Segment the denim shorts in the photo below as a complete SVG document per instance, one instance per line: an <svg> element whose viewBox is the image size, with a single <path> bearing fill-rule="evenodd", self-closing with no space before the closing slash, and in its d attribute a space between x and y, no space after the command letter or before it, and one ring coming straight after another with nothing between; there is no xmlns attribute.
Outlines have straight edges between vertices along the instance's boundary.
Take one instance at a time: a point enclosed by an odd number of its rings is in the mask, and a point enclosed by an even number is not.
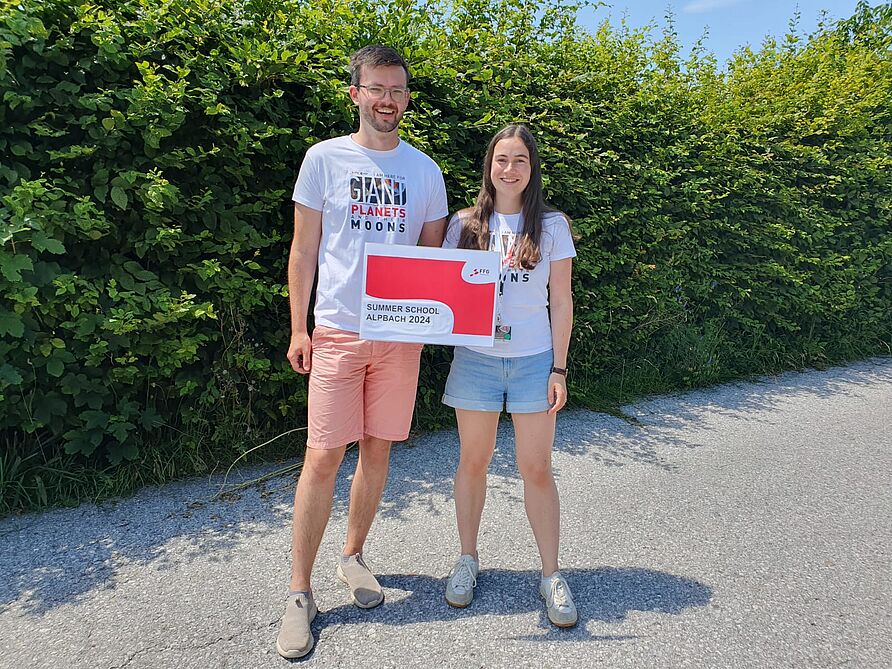
<svg viewBox="0 0 892 669"><path fill-rule="evenodd" d="M454 356L442 401L448 406L459 409L479 411L501 412L506 403L508 413L533 413L547 411L550 407L547 396L549 378L553 364L553 350L528 356L504 358L482 354L457 346L454 350Z"/></svg>

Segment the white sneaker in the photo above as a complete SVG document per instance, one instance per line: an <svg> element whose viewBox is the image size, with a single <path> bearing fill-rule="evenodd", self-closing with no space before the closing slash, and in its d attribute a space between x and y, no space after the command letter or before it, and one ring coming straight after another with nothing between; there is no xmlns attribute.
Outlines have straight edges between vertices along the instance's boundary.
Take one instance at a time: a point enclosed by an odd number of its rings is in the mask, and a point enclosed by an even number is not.
<svg viewBox="0 0 892 669"><path fill-rule="evenodd" d="M559 627L571 627L577 624L577 610L573 600L571 591L566 581L560 572L556 571L549 577L541 579L539 591L546 604L548 619L555 625Z"/></svg>
<svg viewBox="0 0 892 669"><path fill-rule="evenodd" d="M477 576L479 572L479 562L470 555L462 555L456 563L450 573L447 581L445 598L448 604L454 607L461 608L467 607L473 599Z"/></svg>

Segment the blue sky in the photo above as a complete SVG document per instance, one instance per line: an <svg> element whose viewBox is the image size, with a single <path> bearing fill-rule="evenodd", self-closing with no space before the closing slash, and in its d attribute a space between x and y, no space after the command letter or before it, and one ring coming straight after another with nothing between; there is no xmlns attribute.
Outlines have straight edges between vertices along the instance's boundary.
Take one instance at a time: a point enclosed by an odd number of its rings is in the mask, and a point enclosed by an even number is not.
<svg viewBox="0 0 892 669"><path fill-rule="evenodd" d="M609 0L609 6L582 10L579 15L583 25L593 30L608 16L612 24L618 25L624 15L628 25L638 28L655 21L658 29L665 25L665 15L668 7L672 8L680 42L685 48L685 53L708 30L705 46L716 55L720 63L724 63L739 47L747 43L757 49L767 34L781 38L787 31L789 22L797 10L801 13L798 30L800 34L812 32L817 25L823 8L833 20L852 16L858 0L616 0Z"/></svg>

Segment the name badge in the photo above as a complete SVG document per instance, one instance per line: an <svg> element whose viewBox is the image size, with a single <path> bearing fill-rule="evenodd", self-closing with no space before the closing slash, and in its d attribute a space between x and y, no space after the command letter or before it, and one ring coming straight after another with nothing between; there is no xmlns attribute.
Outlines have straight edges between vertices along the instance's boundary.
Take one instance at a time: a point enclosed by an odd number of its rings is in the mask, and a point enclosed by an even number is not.
<svg viewBox="0 0 892 669"><path fill-rule="evenodd" d="M495 328L495 332L494 337L496 341L511 341L511 326L507 325L498 324Z"/></svg>

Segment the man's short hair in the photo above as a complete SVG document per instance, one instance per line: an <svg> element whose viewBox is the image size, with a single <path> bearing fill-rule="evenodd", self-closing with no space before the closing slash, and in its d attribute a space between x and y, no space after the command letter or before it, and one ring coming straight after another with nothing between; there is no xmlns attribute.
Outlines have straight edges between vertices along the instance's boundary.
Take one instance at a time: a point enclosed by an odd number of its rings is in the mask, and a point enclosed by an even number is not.
<svg viewBox="0 0 892 669"><path fill-rule="evenodd" d="M358 86L361 82L362 67L369 67L399 66L403 68L406 74L407 84L410 76L407 64L400 54L392 47L381 45L368 45L353 53L350 58L351 85Z"/></svg>

